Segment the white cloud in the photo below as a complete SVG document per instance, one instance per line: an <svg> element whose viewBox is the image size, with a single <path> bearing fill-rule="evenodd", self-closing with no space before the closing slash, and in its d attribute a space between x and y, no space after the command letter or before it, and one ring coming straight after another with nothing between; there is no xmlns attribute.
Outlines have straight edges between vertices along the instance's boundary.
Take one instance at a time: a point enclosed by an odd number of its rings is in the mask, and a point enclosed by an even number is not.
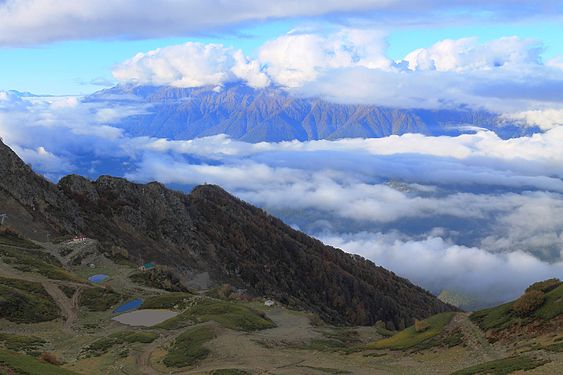
<svg viewBox="0 0 563 375"><path fill-rule="evenodd" d="M563 262L550 263L544 262L529 254L519 251L495 254L476 247L458 246L439 237L430 237L419 240L408 239L395 233L375 233L363 232L352 234L327 234L320 237L324 242L363 256L386 268L393 270L400 275L437 293L445 288L473 295L478 295L482 304L495 304L517 298L527 286L536 281L554 277L563 277Z"/></svg>
<svg viewBox="0 0 563 375"><path fill-rule="evenodd" d="M503 116L509 120L515 120L519 121L525 125L532 126L537 126L544 130L551 129L563 125L563 109L553 109L537 110L532 110L507 114Z"/></svg>
<svg viewBox="0 0 563 375"><path fill-rule="evenodd" d="M454 40L448 39L437 42L429 48L421 48L414 51L405 56L404 61L408 62L409 70L415 70L460 71L489 70L501 67L512 69L516 69L524 65L539 65L542 45L537 41L514 37L505 37L485 43L479 44L477 38L465 38Z"/></svg>
<svg viewBox="0 0 563 375"><path fill-rule="evenodd" d="M563 244L563 125L532 136L504 140L488 130L455 137L433 137L415 134L374 139L346 139L335 141L286 142L249 144L220 136L184 141L174 141L145 137L131 138L110 123L120 114L126 115L145 112L145 107L121 106L115 102L86 102L78 98L21 98L13 93L0 93L0 136L37 170L53 178L70 171L84 173L84 169L95 165L97 173L123 174L138 181L158 180L170 184L217 183L244 199L270 210L284 214L289 219L298 215L300 222L289 222L349 251L358 252L422 285L437 291L445 286L459 288L482 296L504 299L515 296L528 284L539 279L561 275L561 257ZM116 158L127 163L120 171ZM103 165L108 159L112 169L108 172Z"/></svg>
<svg viewBox="0 0 563 375"><path fill-rule="evenodd" d="M260 48L259 59L266 66L266 70L271 79L284 87L298 87L309 81L314 81L321 71L339 68L358 66L374 69L388 69L392 63L384 55L385 50L384 35L379 32L353 29L344 29L339 32L326 36L322 36L315 34L301 34L297 33L285 35L266 43Z"/></svg>
<svg viewBox="0 0 563 375"><path fill-rule="evenodd" d="M240 50L231 49L219 44L205 44L189 42L182 45L171 46L150 51L146 53L139 53L132 58L124 62L114 69L113 74L116 79L122 82L128 82L145 85L161 85L177 87L197 87L209 85L219 85L238 80L242 80L252 87L263 87L268 85L269 81L265 74L261 72L258 63L245 57Z"/></svg>
<svg viewBox="0 0 563 375"><path fill-rule="evenodd" d="M290 0L279 2L248 0L233 1L209 0L157 0L143 3L141 7L136 0L120 0L108 1L84 0L77 2L62 0L5 0L0 2L0 45L18 46L64 40L104 38L149 38L201 34L233 28L244 23L299 17L316 17L329 16L332 21L346 21L351 18L381 25L387 24L400 25L448 23L472 20L505 20L558 18L561 5L559 0L542 3L530 0L522 0L514 7L513 0L481 1L452 0L447 2L440 0L410 0L406 1L388 0Z"/></svg>

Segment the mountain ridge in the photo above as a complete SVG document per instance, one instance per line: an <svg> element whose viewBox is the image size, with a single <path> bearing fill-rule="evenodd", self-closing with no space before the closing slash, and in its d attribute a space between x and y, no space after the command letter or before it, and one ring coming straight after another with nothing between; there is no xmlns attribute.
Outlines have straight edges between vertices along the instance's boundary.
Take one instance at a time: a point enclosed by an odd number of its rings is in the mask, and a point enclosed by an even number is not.
<svg viewBox="0 0 563 375"><path fill-rule="evenodd" d="M99 240L101 250L110 253L113 247L125 248L133 261L154 261L174 268L181 279L205 287L229 283L258 295L268 295L286 304L316 312L325 320L337 324L373 324L381 319L397 329L420 319L442 311L454 311L454 307L443 303L426 291L361 257L324 245L319 241L293 229L265 212L232 196L217 186L205 185L197 187L188 195L170 190L158 183L136 184L120 178L103 176L93 181L74 175L66 176L56 186L37 175L6 146L0 143L0 211L8 213L11 225L38 238L67 234L78 234Z"/></svg>
<svg viewBox="0 0 563 375"><path fill-rule="evenodd" d="M123 129L132 136L145 136L166 138L178 140L225 134L234 139L253 143L265 141L272 142L295 140L303 141L324 139L331 140L346 138L375 138L408 133L419 133L427 135L456 135L468 132L477 127L492 130L502 137L520 136L538 131L533 128L526 128L509 123L499 115L487 111L464 108L438 110L393 108L367 104L347 104L330 102L321 98L302 98L292 95L280 88L271 87L262 89L254 89L242 84L229 84L222 87L211 86L192 88L182 88L147 86L131 86L123 85L100 91L85 98L87 102L105 101L120 102L133 106L144 106L143 113L125 117L112 125Z"/></svg>

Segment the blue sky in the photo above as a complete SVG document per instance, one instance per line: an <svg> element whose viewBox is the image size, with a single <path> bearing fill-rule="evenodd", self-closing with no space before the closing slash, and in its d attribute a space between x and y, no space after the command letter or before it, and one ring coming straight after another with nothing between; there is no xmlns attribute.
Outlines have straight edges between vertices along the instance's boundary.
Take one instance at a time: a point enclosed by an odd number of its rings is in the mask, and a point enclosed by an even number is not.
<svg viewBox="0 0 563 375"><path fill-rule="evenodd" d="M338 27L338 23L332 23L332 17L291 17L286 19L246 22L235 27L230 27L225 30L212 30L179 37L151 38L127 37L116 35L100 38L87 38L76 40L58 40L28 45L0 47L0 71L4 72L0 77L0 90L7 90L11 89L36 93L58 95L91 93L115 82L112 76L112 70L115 66L139 52L144 52L158 48L193 41L204 43L219 43L241 49L250 57L255 57L259 47L269 40L274 39L297 28L312 28L329 30ZM366 28L379 29L387 35L386 40L388 45L386 55L393 60L400 60L408 53L418 48L426 48L441 40L469 37L478 37L480 41L485 42L505 36L517 36L521 38L531 38L543 42L544 50L541 56L546 60L563 54L563 24L557 20L543 20L533 19L515 22L465 21L454 27L451 22L444 24L386 25L380 29L376 24Z"/></svg>

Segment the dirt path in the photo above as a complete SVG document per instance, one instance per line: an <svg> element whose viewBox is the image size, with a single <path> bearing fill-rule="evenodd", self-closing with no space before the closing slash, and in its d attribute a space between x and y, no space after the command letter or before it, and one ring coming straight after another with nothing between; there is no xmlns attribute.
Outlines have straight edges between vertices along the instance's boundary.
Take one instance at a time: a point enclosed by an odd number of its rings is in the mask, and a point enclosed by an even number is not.
<svg viewBox="0 0 563 375"><path fill-rule="evenodd" d="M45 281L41 283L46 291L54 300L61 310L65 318L63 329L66 331L72 331L72 327L73 323L77 320L78 316L78 302L81 290L79 287L71 298L69 298L60 290L58 286L50 282Z"/></svg>
<svg viewBox="0 0 563 375"><path fill-rule="evenodd" d="M152 366L150 362L150 358L153 352L161 345L166 341L171 339L172 336L164 337L166 336L161 336L150 344L145 346L142 350L136 357L136 361L137 369L140 374L147 375L161 375L161 372L156 371Z"/></svg>
<svg viewBox="0 0 563 375"><path fill-rule="evenodd" d="M472 351L483 357L486 360L493 360L501 358L503 356L488 342L482 330L469 319L469 313L457 313L452 320L451 325L453 327L459 328L463 334L468 348Z"/></svg>

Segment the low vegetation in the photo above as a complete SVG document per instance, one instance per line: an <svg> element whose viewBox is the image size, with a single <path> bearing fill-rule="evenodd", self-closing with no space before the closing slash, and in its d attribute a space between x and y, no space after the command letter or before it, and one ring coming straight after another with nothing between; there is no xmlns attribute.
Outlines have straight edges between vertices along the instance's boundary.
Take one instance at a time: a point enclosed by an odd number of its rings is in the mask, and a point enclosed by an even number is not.
<svg viewBox="0 0 563 375"><path fill-rule="evenodd" d="M158 336L156 333L144 331L122 331L97 340L83 348L82 352L85 357L98 356L107 352L115 346L127 343L145 343L145 344L153 342Z"/></svg>
<svg viewBox="0 0 563 375"><path fill-rule="evenodd" d="M428 325L427 328L422 331L418 331L414 325L407 328L388 338L382 339L373 343L368 345L368 349L380 349L403 350L415 348L436 337L444 332L445 327L449 324L455 313L448 312L435 315L422 321L424 325Z"/></svg>
<svg viewBox="0 0 563 375"><path fill-rule="evenodd" d="M563 298L563 283L556 279L552 279L533 284L529 287L524 295L517 300L509 303L475 312L470 316L471 320L477 324L482 330L501 330L512 326L516 324L524 324L538 319L545 320L551 319L563 313L563 303L558 302Z"/></svg>
<svg viewBox="0 0 563 375"><path fill-rule="evenodd" d="M37 249L42 248L33 242L26 239L22 236L16 231L11 228L7 227L0 227L0 244L5 245L18 247L32 249Z"/></svg>
<svg viewBox="0 0 563 375"><path fill-rule="evenodd" d="M0 350L0 370L4 370L7 369L6 373L8 374L12 373L26 375L78 375L77 373L65 369L52 364L43 362L33 357L5 350Z"/></svg>
<svg viewBox="0 0 563 375"><path fill-rule="evenodd" d="M455 372L451 375L471 375L478 374L501 375L511 374L516 371L527 371L543 365L548 361L527 356L515 356L511 357L492 361L469 367Z"/></svg>
<svg viewBox="0 0 563 375"><path fill-rule="evenodd" d="M212 339L216 336L211 328L204 326L200 326L187 330L176 338L172 346L164 358L163 363L168 367L180 367L191 366L206 358L210 352L208 348L203 345Z"/></svg>
<svg viewBox="0 0 563 375"><path fill-rule="evenodd" d="M0 255L5 263L10 264L16 269L25 272L36 272L50 279L74 281L79 282L84 281L72 273L65 270L55 257L43 251L37 250L34 248L17 248L9 246L0 245Z"/></svg>
<svg viewBox="0 0 563 375"><path fill-rule="evenodd" d="M186 293L170 293L146 298L141 306L141 309L168 309L177 308L182 309L187 307L189 303L193 302L193 295Z"/></svg>
<svg viewBox="0 0 563 375"><path fill-rule="evenodd" d="M194 300L194 304L186 309L183 313L160 324L158 327L168 329L174 329L209 321L215 321L227 328L242 331L252 331L273 328L276 326L265 314L240 304L218 300L203 298Z"/></svg>
<svg viewBox="0 0 563 375"><path fill-rule="evenodd" d="M122 300L122 296L108 288L95 287L91 288L86 288L81 292L80 297L80 305L84 307L90 311L106 311L117 304Z"/></svg>
<svg viewBox="0 0 563 375"><path fill-rule="evenodd" d="M525 317L528 316L542 306L545 300L545 293L539 290L531 290L526 292L512 304L512 309L517 316Z"/></svg>
<svg viewBox="0 0 563 375"><path fill-rule="evenodd" d="M40 284L38 283L0 277L0 318L4 318L15 323L33 323L53 320L60 316L60 311L55 303Z"/></svg>
<svg viewBox="0 0 563 375"><path fill-rule="evenodd" d="M30 354L36 354L47 342L41 338L32 336L27 336L11 334L0 333L0 341L6 349L11 350L17 352L24 352Z"/></svg>

